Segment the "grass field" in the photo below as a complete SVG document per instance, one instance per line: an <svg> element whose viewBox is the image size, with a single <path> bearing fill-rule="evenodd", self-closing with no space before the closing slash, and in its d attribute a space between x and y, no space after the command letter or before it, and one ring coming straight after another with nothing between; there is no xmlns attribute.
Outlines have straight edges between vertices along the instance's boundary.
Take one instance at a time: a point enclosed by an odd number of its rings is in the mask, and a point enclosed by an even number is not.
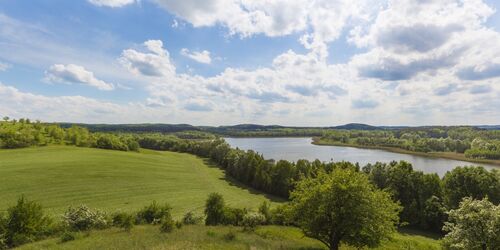
<svg viewBox="0 0 500 250"><path fill-rule="evenodd" d="M218 249L316 249L326 249L320 242L303 236L299 229L290 227L266 226L259 227L254 233L243 232L241 228L221 226L214 227L200 226L186 226L169 234L160 233L157 226L138 226L127 232L117 229L112 229L100 231L94 231L87 235L83 234L77 235L77 239L73 241L62 243L58 237L23 246L19 249L29 250L40 249L118 249L122 250L133 249ZM386 242L380 247L375 249L385 250L414 249L440 249L439 241L424 237L405 234L396 234L392 240ZM225 237L231 230L236 236L234 240L229 240ZM344 246L340 249L353 250L356 249Z"/></svg>
<svg viewBox="0 0 500 250"><path fill-rule="evenodd" d="M61 214L68 206L84 204L107 211L135 211L153 201L168 202L173 208L173 216L178 217L188 211L201 212L208 194L212 192L219 192L224 196L226 203L232 206L254 208L267 198L263 195L248 189L226 179L222 170L208 164L202 159L192 155L172 152L143 151L139 153L64 146L43 147L9 150L0 150L0 212L15 203L19 196L24 195L29 199L40 202L48 213L55 215Z"/></svg>

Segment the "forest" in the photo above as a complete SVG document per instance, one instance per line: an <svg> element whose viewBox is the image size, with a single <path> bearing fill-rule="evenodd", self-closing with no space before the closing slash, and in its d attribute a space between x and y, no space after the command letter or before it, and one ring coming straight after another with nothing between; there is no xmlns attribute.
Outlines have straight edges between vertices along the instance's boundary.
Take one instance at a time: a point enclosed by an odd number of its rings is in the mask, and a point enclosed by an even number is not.
<svg viewBox="0 0 500 250"><path fill-rule="evenodd" d="M463 154L468 158L473 159L487 159L496 160L500 159L500 130L489 130L472 127L424 127L420 128L409 128L389 130L332 130L326 131L322 136L317 139L316 143L321 144L355 145L359 146L380 147L396 148L414 152L449 152Z"/></svg>

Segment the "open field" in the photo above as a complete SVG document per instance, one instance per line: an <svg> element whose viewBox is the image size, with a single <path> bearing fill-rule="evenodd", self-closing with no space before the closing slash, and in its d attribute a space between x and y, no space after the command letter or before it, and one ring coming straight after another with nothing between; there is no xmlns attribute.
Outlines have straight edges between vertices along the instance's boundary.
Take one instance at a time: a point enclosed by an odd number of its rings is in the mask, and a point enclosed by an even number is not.
<svg viewBox="0 0 500 250"><path fill-rule="evenodd" d="M201 158L188 154L169 152L161 152L145 150L139 153L64 146L51 146L9 150L0 150L0 212L14 204L19 196L24 195L29 199L40 202L49 214L57 215L61 213L70 205L84 204L107 211L135 211L155 200L159 202L168 202L173 208L173 216L178 217L188 211L202 212L205 200L210 192L220 192L224 197L227 204L231 206L252 208L269 199L232 181L227 180L222 170L208 164Z"/></svg>
<svg viewBox="0 0 500 250"><path fill-rule="evenodd" d="M465 157L465 155L461 153L449 152L419 152L411 151L399 148L392 147L378 146L374 146L360 145L348 143L332 142L333 141L323 140L315 136L312 143L319 146L340 146L360 148L385 150L391 152L398 153L415 155L428 157L443 158L455 160L471 162L471 165L475 165L472 163L485 163L500 166L500 160L478 159L473 159Z"/></svg>
<svg viewBox="0 0 500 250"><path fill-rule="evenodd" d="M202 226L186 226L169 234L160 233L157 226L138 226L127 232L117 229L112 229L100 231L92 231L89 235L79 234L76 240L64 243L58 238L49 239L20 247L19 249L121 249L125 250L130 249L224 249L326 249L320 242L303 236L299 229L290 227L264 226L257 229L254 233L244 232L240 228L223 226L212 227ZM407 234L395 234L393 240L384 243L379 249L395 250L400 249L440 249L439 241L429 238ZM224 237L231 231L237 236L233 240L229 240ZM340 247L344 249L356 249L348 247Z"/></svg>

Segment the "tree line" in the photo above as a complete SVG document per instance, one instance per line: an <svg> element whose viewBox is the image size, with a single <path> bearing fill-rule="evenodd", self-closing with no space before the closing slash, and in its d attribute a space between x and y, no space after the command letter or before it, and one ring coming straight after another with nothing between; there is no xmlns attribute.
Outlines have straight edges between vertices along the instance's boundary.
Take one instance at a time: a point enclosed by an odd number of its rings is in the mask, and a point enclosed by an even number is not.
<svg viewBox="0 0 500 250"><path fill-rule="evenodd" d="M76 126L72 126L68 128L62 128L58 125L54 124L46 124L39 121L32 121L28 119L11 120L6 116L0 124L0 148L13 149L34 146L59 145L73 145L81 147L88 147L117 150L126 151L138 151L139 145L135 139L131 135L125 134L97 133L91 133L88 129Z"/></svg>
<svg viewBox="0 0 500 250"><path fill-rule="evenodd" d="M421 152L448 152L465 153L465 157L477 159L500 159L500 130L487 130L470 127L423 127L421 128L410 128L391 130L327 130L319 139L319 143L333 143L366 146L377 146L398 148L410 151Z"/></svg>

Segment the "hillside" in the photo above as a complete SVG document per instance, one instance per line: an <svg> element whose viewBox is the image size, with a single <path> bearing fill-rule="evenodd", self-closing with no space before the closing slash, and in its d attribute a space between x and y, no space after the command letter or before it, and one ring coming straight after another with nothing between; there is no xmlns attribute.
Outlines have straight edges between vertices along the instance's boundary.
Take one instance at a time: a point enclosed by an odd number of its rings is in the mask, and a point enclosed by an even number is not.
<svg viewBox="0 0 500 250"><path fill-rule="evenodd" d="M168 203L174 208L173 215L178 217L188 211L194 210L201 213L207 195L212 192L219 192L224 196L228 204L239 207L255 207L267 198L225 179L224 171L208 164L202 159L192 155L172 152L161 152L144 150L139 153L64 146L51 146L9 150L0 150L0 212L15 203L16 199L21 195L41 203L50 214L60 214L70 205L85 204L92 207L108 210L134 211L155 200Z"/></svg>

